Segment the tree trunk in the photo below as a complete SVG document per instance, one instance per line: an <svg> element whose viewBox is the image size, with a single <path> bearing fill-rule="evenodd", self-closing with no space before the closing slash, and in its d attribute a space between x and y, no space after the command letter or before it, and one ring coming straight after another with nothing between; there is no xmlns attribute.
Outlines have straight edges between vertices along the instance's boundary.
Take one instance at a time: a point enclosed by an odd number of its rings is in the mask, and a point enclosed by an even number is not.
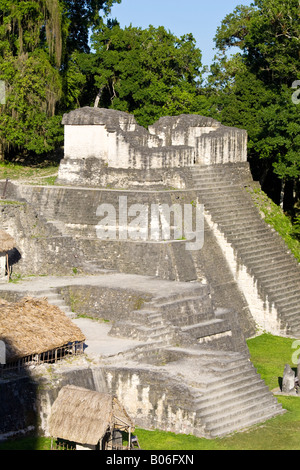
<svg viewBox="0 0 300 470"><path fill-rule="evenodd" d="M4 147L2 143L0 141L0 162L3 162L4 160Z"/></svg>
<svg viewBox="0 0 300 470"><path fill-rule="evenodd" d="M281 185L280 200L280 206L283 210L284 208L284 202L285 190L285 186L286 182L285 179L282 179Z"/></svg>
<svg viewBox="0 0 300 470"><path fill-rule="evenodd" d="M102 89L101 87L96 97L94 104L94 108L98 108L99 103L102 95L103 90L103 86Z"/></svg>

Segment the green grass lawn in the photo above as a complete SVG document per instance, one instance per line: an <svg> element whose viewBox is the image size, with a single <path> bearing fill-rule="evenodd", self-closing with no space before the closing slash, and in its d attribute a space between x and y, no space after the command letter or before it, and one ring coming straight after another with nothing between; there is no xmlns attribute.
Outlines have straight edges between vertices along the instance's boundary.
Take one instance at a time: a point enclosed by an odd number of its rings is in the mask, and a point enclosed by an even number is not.
<svg viewBox="0 0 300 470"><path fill-rule="evenodd" d="M179 435L158 431L148 431L138 428L136 432L142 449L155 451L162 450L261 450L300 450L300 397L290 397L278 396L278 400L286 411L283 415L274 418L262 424L254 426L243 432L239 432L221 439L215 439L211 440L198 438L190 435ZM291 367L295 367L292 361L293 355L300 347L294 348L294 339L275 337L266 333L253 339L248 340L248 344L252 361L267 385L271 390L278 387L278 379L282 376L285 364L289 363ZM7 442L0 445L0 450L49 450L51 439L43 438L27 438L16 441Z"/></svg>
<svg viewBox="0 0 300 470"><path fill-rule="evenodd" d="M54 184L56 177L58 170L58 165L50 164L44 165L30 166L22 165L15 163L7 163L0 162L0 179L21 180L29 181L35 183L39 181L43 184Z"/></svg>

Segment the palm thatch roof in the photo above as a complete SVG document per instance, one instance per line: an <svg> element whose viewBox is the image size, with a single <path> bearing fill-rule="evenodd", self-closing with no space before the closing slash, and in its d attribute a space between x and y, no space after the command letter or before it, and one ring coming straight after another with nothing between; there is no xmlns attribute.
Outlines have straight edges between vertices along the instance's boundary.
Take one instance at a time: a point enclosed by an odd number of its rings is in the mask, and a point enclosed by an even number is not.
<svg viewBox="0 0 300 470"><path fill-rule="evenodd" d="M134 424L124 408L117 398L109 394L89 390L71 385L67 385L61 389L56 400L53 404L49 421L49 429L52 437L70 441L85 445L97 445L105 435L108 429L124 429L125 426L130 427L132 432L134 429Z"/></svg>
<svg viewBox="0 0 300 470"><path fill-rule="evenodd" d="M2 230L0 230L0 253L5 253L15 248L16 244L15 240L6 232Z"/></svg>
<svg viewBox="0 0 300 470"><path fill-rule="evenodd" d="M0 340L4 341L6 346L6 357L8 362L36 354L40 354L44 352L54 350L70 343L85 341L85 337L81 331L58 307L49 304L46 299L34 299L30 297L26 297L19 302L13 303L0 299Z"/></svg>

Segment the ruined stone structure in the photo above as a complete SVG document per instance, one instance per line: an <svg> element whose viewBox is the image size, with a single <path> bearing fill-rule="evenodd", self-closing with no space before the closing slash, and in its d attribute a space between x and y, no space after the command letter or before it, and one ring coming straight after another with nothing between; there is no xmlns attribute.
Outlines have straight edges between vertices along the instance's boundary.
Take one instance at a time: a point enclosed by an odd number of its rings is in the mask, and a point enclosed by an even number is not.
<svg viewBox="0 0 300 470"><path fill-rule="evenodd" d="M177 187L185 187L185 183L180 170L200 165L206 165L230 163L247 162L247 133L242 130L223 126L215 120L195 115L188 116L184 115L173 118L168 117L162 118L147 130L137 124L133 116L123 112L105 109L83 108L72 112L64 116L63 121L65 132L65 157L60 166L58 183L98 186L114 185L112 187L163 187L167 185Z"/></svg>
<svg viewBox="0 0 300 470"><path fill-rule="evenodd" d="M300 267L281 239L264 221L254 204L250 193L255 187L247 161L247 134L243 130L224 127L214 120L198 116L164 117L147 130L138 126L132 116L118 111L84 108L64 116L65 136L65 156L60 165L56 186L31 186L9 183L6 197L18 203L0 207L0 224L16 238L22 257L14 270L39 275L70 275L74 269L81 274L76 281L62 278L53 282L51 295L36 286L10 286L1 292L9 297L26 294L58 296L77 313L86 313L96 318L104 316L112 322L111 336L115 338L132 338L142 342L137 348L106 359L94 367L84 366L72 371L56 367L56 385L43 392L40 401L43 429L47 433L46 416L61 387L69 383L104 392L116 393L138 426L188 433L208 437L221 436L265 420L283 411L261 380L250 362L245 339L255 334L258 328L280 335L300 336ZM204 243L200 250L187 250L188 241L185 237L165 239L161 236L155 239L142 234L140 239L133 238L129 229L133 214L122 218L120 202L126 199L127 208L173 206L182 207L204 205ZM116 237L99 238L99 225L104 215L99 209L103 205L115 207Z"/></svg>

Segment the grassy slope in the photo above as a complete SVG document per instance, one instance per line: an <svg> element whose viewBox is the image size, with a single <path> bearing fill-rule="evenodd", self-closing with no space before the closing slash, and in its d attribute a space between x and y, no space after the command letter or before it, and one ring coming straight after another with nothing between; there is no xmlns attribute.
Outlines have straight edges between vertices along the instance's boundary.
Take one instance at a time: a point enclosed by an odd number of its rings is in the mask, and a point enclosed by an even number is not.
<svg viewBox="0 0 300 470"><path fill-rule="evenodd" d="M0 163L0 179L21 180L28 181L33 183L50 184L54 184L58 170L58 165L38 166L34 167L30 166L21 165L13 163Z"/></svg>

